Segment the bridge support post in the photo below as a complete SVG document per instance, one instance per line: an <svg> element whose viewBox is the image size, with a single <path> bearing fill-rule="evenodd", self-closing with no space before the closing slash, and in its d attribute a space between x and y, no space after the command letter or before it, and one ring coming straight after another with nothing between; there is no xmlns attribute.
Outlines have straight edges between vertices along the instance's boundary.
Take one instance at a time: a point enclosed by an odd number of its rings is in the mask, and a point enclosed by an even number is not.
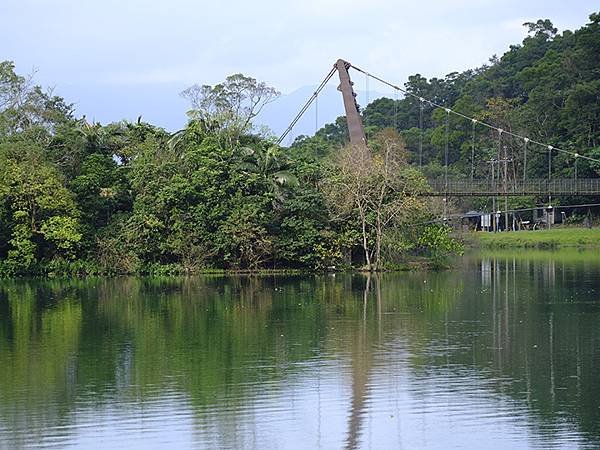
<svg viewBox="0 0 600 450"><path fill-rule="evenodd" d="M359 113L358 106L355 99L356 95L352 87L352 83L348 71L351 64L339 58L335 65L340 79L340 84L338 89L342 94L351 145L366 145L366 139L361 119Z"/></svg>

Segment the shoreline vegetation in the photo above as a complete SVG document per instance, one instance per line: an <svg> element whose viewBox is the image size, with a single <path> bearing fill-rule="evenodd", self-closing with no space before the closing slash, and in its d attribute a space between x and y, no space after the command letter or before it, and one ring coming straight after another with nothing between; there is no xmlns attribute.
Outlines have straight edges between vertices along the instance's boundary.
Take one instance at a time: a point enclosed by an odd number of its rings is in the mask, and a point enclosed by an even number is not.
<svg viewBox="0 0 600 450"><path fill-rule="evenodd" d="M468 255L474 252L484 255L491 251L490 256L514 258L518 249L529 249L528 255L544 259L558 251L566 258L587 260L594 259L590 251L600 248L600 228L558 227L550 230L519 231L491 233L487 232L472 232L460 235L454 242L460 242ZM354 267L350 265L317 269L301 268L265 268L245 269L199 268L189 269L177 264L158 264L135 271L129 272L108 271L104 268L98 266L96 262L83 260L69 261L52 261L54 262L29 273L20 274L15 278L59 278L67 276L125 276L136 275L141 276L236 275L250 275L254 276L277 275L329 274L354 272L359 273L373 272L364 267ZM380 272L394 272L443 270L453 267L447 253L446 257L438 259L414 256L379 269ZM7 278L0 275L0 279Z"/></svg>
<svg viewBox="0 0 600 450"><path fill-rule="evenodd" d="M552 154L552 171L563 178L600 176L600 85L599 74L600 13L594 13L580 30L559 32L547 18L524 24L529 32L523 42L478 68L429 79L415 73L403 86L412 94L400 99L381 98L359 107L368 145L349 145L345 117L325 125L312 136L299 136L285 148L273 134L253 124L262 109L280 95L274 88L243 74L234 74L214 86L196 84L180 93L190 104L186 128L173 133L141 120L101 124L76 116L73 104L34 83L33 75L20 75L11 61L0 62L0 277L96 275L172 275L201 273L289 273L351 270L369 272L444 268L464 247L440 219L464 211L490 211L488 198L452 199L426 198L413 194L428 189L428 179L487 179L490 175L489 160L498 157L498 134L436 107L423 108L420 98L524 136L538 136L556 148L574 148L583 156L575 164L563 153ZM478 245L531 246L590 245L599 238L581 229L571 236L552 230L546 239L545 231L481 236ZM548 176L547 151L530 151L525 159L522 142L506 135L501 142L512 164L504 169L508 182L519 177L543 178ZM523 197L509 200L509 209L526 210L543 202L541 198ZM597 199L572 196L552 199L558 204L590 204ZM573 210L570 223L592 211Z"/></svg>
<svg viewBox="0 0 600 450"><path fill-rule="evenodd" d="M465 258L474 254L498 258L518 258L522 256L531 259L540 259L545 260L549 258L579 262L600 262L600 255L593 251L600 248L600 227L591 229L571 227L548 230L523 231L491 233L487 232L471 232L456 239L463 244ZM111 272L97 266L95 262L83 261L62 261L60 265L46 266L37 273L23 274L14 278L60 278L72 276L110 277L119 276L211 276L254 276L285 275L290 276L312 274L359 273L371 273L374 271L361 267L344 266L318 269L298 268L221 269L217 268L201 268L189 270L180 265L156 265L134 272ZM437 271L455 268L455 260L449 257L437 260L430 257L413 257L377 270L382 273L418 271ZM519 249L528 249L527 253L518 253ZM7 278L0 276L0 280Z"/></svg>
<svg viewBox="0 0 600 450"><path fill-rule="evenodd" d="M548 230L497 232L499 233L479 232L475 232L471 233L465 237L465 245L471 248L486 249L516 249L520 248L535 249L565 249L569 248L586 249L596 249L600 248L600 228L590 228L562 227Z"/></svg>
<svg viewBox="0 0 600 450"><path fill-rule="evenodd" d="M454 267L446 260L442 263L435 262L429 258L423 258L409 260L396 264L392 267L375 271L352 267L319 269L287 269L283 268L277 269L216 269L204 268L191 271L186 271L182 266L168 266L164 265L137 272L125 273L109 272L95 268L93 263L80 262L76 267L64 266L59 270L55 272L45 268L43 272L14 275L7 277L0 276L0 280L34 279L91 278L138 277L176 277L199 276L253 276L289 276L346 274L350 273L372 275L385 273L418 272L428 271L435 272L450 269Z"/></svg>

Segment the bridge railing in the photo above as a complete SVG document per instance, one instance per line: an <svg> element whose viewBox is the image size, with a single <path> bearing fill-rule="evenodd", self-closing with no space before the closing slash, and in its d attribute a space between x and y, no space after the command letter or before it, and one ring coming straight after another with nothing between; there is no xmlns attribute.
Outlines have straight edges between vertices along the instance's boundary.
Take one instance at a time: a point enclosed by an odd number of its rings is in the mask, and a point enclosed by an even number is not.
<svg viewBox="0 0 600 450"><path fill-rule="evenodd" d="M461 180L451 179L447 180L441 179L432 179L428 180L432 191L419 193L425 195L473 196L480 195L542 195L600 195L600 178L587 178L583 179L544 179L510 180L505 187L502 181L492 183L490 179Z"/></svg>

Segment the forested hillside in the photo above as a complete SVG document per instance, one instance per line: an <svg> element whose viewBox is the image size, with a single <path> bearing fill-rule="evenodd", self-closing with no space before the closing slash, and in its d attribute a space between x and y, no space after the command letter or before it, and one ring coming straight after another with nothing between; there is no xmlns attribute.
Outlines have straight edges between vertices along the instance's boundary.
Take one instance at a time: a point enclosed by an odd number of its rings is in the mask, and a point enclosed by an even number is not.
<svg viewBox="0 0 600 450"><path fill-rule="evenodd" d="M600 159L600 13L590 14L590 23L575 32L566 31L559 35L550 20L539 20L535 23L527 23L529 34L520 45L514 45L500 58L493 56L487 65L460 73L451 73L442 78L427 79L418 74L411 76L404 86L407 91L473 118L493 124L498 127L567 150ZM439 173L445 161L445 113L443 109L433 108L425 102L421 113L421 102L416 98L408 96L397 101L387 98L379 99L364 107L363 116L367 134L371 134L384 127L395 127L405 139L413 164L421 162L424 174L434 176ZM450 114L449 157L451 176L468 178L471 174L471 153L473 141L472 122ZM486 177L490 169L487 161L497 153L497 135L483 126L475 129L475 176ZM295 145L308 141L313 145L338 145L346 142L345 121L341 117L335 123L325 126L313 138L303 139ZM527 176L544 178L548 174L547 151L530 147L526 170ZM517 174L523 174L523 141L506 136L502 144L507 146ZM572 177L574 168L573 160L563 154L553 154L552 168L554 177ZM600 165L579 160L578 165L579 175L583 177L599 176Z"/></svg>
<svg viewBox="0 0 600 450"><path fill-rule="evenodd" d="M445 144L445 111L420 108L420 101L409 98L399 100L379 99L362 111L370 145L362 150L347 146L343 117L319 130L314 137L298 138L290 148L280 148L252 126L252 119L279 93L262 83L237 73L216 86L193 86L182 93L191 103L188 126L174 135L141 120L103 125L77 117L71 104L34 84L32 77L16 74L13 62L0 62L0 275L47 274L189 273L203 270L283 268L316 269L354 266L374 270L396 267L414 256L424 256L440 262L446 254L460 250L444 226L436 225L435 203L410 195L426 183L426 177L441 173ZM485 67L428 80L416 74L405 84L408 91L463 113L565 149L600 158L600 14L592 14L590 23L575 32L558 33L548 20L530 24L530 36ZM470 176L473 141L478 155L474 169L477 176L486 176L486 160L497 150L492 137L485 129L472 134L471 124L452 118L448 135L452 176ZM546 153L532 153L527 166L528 175L542 177L547 169ZM519 149L523 143L507 140L516 174L523 170ZM573 164L556 154L553 166L561 176L572 177ZM600 167L580 160L579 176L599 176Z"/></svg>

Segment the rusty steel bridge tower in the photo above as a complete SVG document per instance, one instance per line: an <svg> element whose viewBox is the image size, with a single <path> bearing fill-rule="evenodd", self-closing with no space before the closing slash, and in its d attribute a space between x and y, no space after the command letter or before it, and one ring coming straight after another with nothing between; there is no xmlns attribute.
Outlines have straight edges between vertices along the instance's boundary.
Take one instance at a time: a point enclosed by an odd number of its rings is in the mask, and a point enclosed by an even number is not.
<svg viewBox="0 0 600 450"><path fill-rule="evenodd" d="M366 138L362 122L359 111L359 107L356 101L356 94L353 89L353 83L350 78L348 70L351 66L351 64L339 58L334 67L336 68L339 76L340 82L338 89L342 94L350 140L351 145L362 145L366 144Z"/></svg>

